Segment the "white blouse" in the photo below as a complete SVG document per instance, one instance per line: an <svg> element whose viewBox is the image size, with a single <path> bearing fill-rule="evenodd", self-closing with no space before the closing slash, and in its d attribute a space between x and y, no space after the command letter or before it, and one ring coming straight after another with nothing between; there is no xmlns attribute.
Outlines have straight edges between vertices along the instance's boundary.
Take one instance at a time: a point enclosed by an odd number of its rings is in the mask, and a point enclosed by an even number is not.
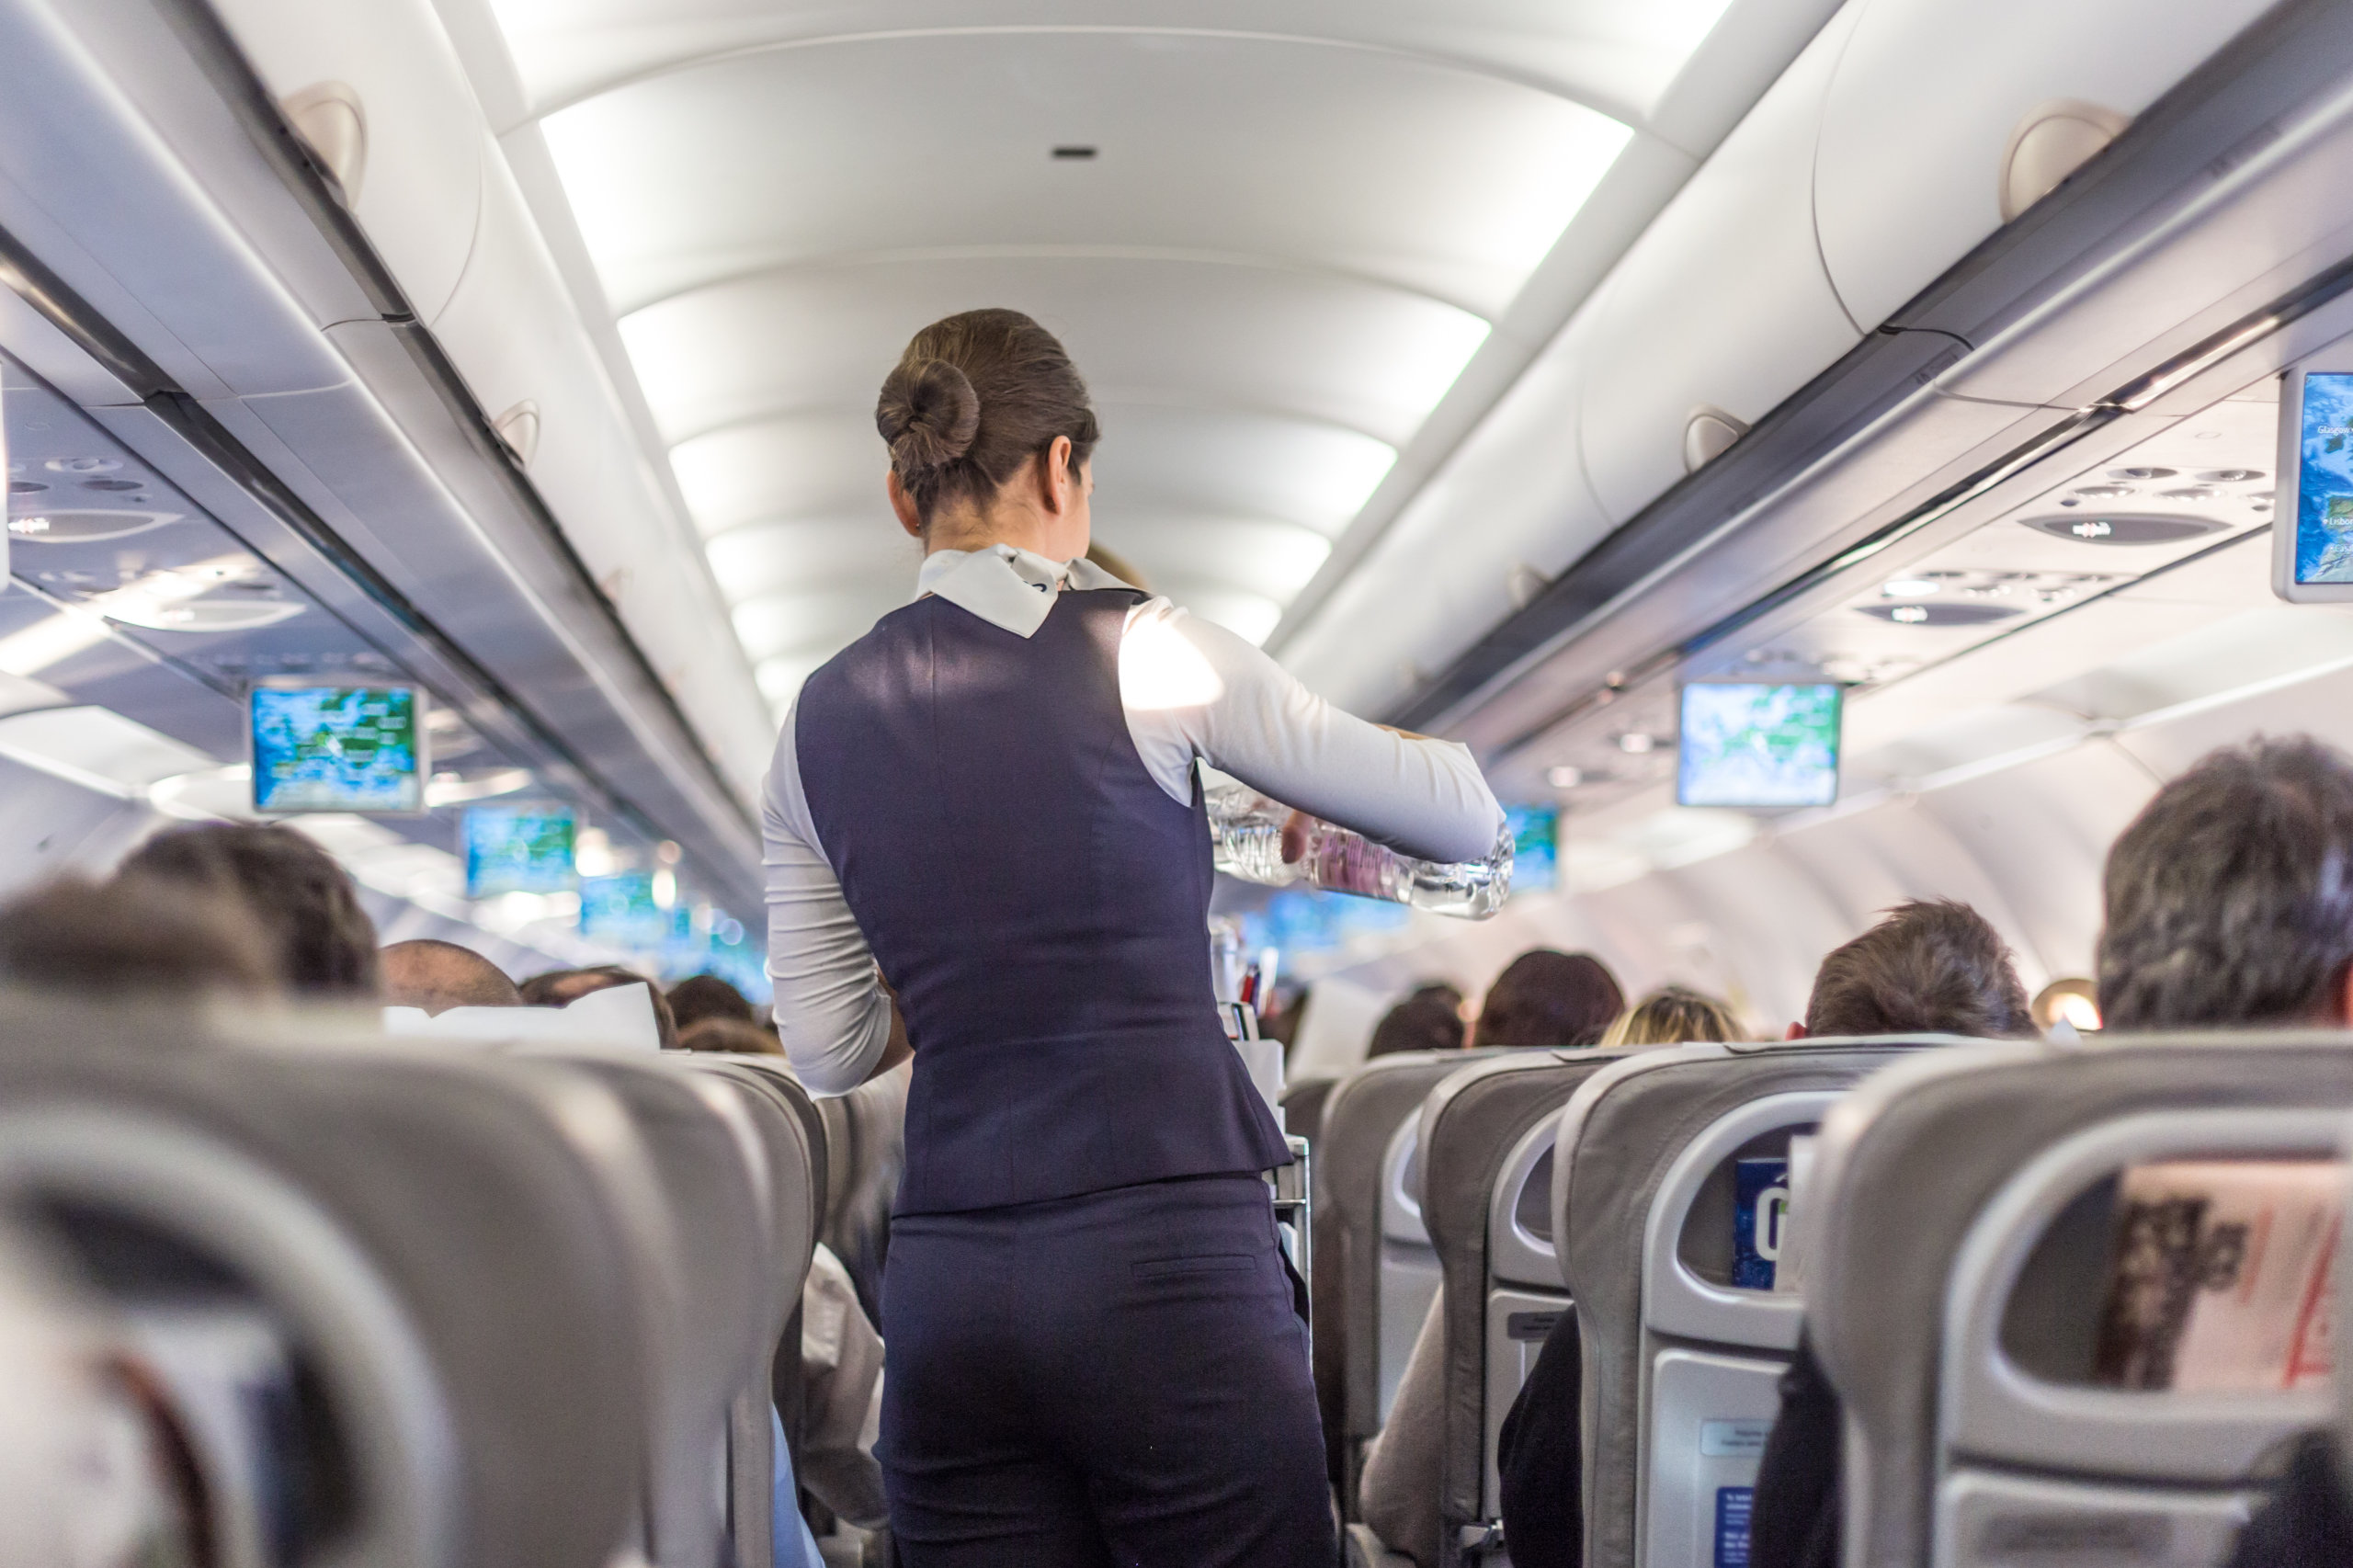
<svg viewBox="0 0 2353 1568"><path fill-rule="evenodd" d="M1485 857L1502 828L1503 813L1466 746L1399 735L1342 711L1311 692L1256 645L1157 597L1130 610L1120 651L1120 689L1130 735L1149 774L1172 799L1189 805L1197 760L1273 798L1420 858L1455 862ZM891 1011L871 955L815 833L801 779L795 741L796 703L787 716L763 795L768 960L779 1032L798 1075L816 1094L845 1093L869 1076L887 1048ZM1126 585L1085 559L1063 564L1001 543L978 551L935 551L922 563L916 588L1026 638L1043 623L1063 586L1083 590Z"/></svg>

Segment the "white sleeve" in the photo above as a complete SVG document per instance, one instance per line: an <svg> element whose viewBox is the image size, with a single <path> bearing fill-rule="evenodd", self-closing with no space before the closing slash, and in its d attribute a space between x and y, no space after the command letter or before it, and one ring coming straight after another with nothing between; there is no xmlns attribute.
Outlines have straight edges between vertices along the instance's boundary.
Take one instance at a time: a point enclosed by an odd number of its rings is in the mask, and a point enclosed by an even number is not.
<svg viewBox="0 0 2353 1568"><path fill-rule="evenodd" d="M1163 598L1139 605L1130 615L1120 659L1121 694L1131 736L1149 770L1172 797L1189 801L1191 764L1197 756L1270 797L1416 858L1449 862L1481 859L1493 850L1505 817L1467 747L1454 743L1398 735L1343 711L1312 692L1256 646L1222 627L1192 617Z"/></svg>
<svg viewBox="0 0 2353 1568"><path fill-rule="evenodd" d="M797 705L786 718L764 794L765 884L768 920L768 973L774 985L774 1021L793 1070L813 1093L824 1096L844 1094L868 1079L889 1046L892 1005L881 985L874 959L820 845L801 783L794 739Z"/></svg>

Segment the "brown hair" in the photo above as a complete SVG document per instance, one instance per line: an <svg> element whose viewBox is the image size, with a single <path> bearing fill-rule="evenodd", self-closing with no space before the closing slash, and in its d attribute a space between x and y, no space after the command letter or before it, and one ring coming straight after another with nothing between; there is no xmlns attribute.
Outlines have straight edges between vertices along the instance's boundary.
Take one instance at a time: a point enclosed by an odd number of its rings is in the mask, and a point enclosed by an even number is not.
<svg viewBox="0 0 2353 1568"><path fill-rule="evenodd" d="M946 317L917 333L883 384L876 408L876 427L890 449L892 470L926 525L941 502L964 497L984 503L1032 457L1044 453L1061 436L1071 439L1073 473L1086 465L1100 433L1085 384L1060 342L1029 316L1006 309L984 309Z"/></svg>
<svg viewBox="0 0 2353 1568"><path fill-rule="evenodd" d="M124 862L119 875L197 889L244 903L273 949L279 983L290 994L315 999L365 1001L376 999L381 983L376 931L348 875L327 851L290 825L219 823L170 830L151 838Z"/></svg>
<svg viewBox="0 0 2353 1568"><path fill-rule="evenodd" d="M1803 1023L1809 1036L1857 1036L1928 1032L1990 1038L2014 1038L2032 1032L2028 1000L2006 945L1987 921L1966 903L1946 899L1908 901L1888 910L1879 924L1826 956L1816 975Z"/></svg>
<svg viewBox="0 0 2353 1568"><path fill-rule="evenodd" d="M177 882L119 878L102 885L70 877L21 895L0 908L0 981L101 1001L134 995L185 999L210 991L265 996L279 990L276 951L242 901Z"/></svg>
<svg viewBox="0 0 2353 1568"><path fill-rule="evenodd" d="M1594 1045L1624 1006L1623 994L1607 965L1588 953L1567 954L1539 949L1519 955L1494 982L1483 998L1471 1043L1475 1047L1581 1047Z"/></svg>
<svg viewBox="0 0 2353 1568"><path fill-rule="evenodd" d="M1697 1042L1725 1042L1738 1038L1739 1028L1727 1004L1681 986L1667 986L1650 994L1612 1023L1599 1043L1606 1048L1634 1048Z"/></svg>

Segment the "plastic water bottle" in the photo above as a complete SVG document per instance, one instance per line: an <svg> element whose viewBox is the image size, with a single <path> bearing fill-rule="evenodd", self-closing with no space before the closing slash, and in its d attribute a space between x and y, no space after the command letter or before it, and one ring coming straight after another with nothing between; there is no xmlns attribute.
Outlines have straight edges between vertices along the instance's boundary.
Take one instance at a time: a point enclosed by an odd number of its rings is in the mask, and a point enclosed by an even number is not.
<svg viewBox="0 0 2353 1568"><path fill-rule="evenodd" d="M1325 891L1389 901L1454 916L1482 920L1496 913L1509 894L1514 843L1506 826L1485 859L1442 864L1404 856L1330 824L1310 818L1305 853L1290 863L1282 858L1282 835L1292 810L1244 786L1228 784L1211 789L1205 796L1217 869L1244 880L1277 887L1302 882Z"/></svg>

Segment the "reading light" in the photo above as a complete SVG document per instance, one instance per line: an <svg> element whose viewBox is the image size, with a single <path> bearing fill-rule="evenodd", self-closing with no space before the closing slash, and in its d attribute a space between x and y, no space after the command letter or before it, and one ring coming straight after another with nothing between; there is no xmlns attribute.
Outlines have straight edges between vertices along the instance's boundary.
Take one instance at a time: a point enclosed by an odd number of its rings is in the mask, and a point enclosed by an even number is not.
<svg viewBox="0 0 2353 1568"><path fill-rule="evenodd" d="M1565 790L1574 788L1582 782L1584 775L1578 767L1563 765L1551 767L1547 770L1546 778L1549 785L1557 790Z"/></svg>
<svg viewBox="0 0 2353 1568"><path fill-rule="evenodd" d="M1929 617L1925 607L1912 606L1900 606L1890 611L1890 619L1902 623L1914 624L1926 622Z"/></svg>
<svg viewBox="0 0 2353 1568"><path fill-rule="evenodd" d="M1654 750L1655 744L1654 737L1643 732L1629 732L1620 736L1618 743L1621 751L1631 755L1644 755Z"/></svg>

